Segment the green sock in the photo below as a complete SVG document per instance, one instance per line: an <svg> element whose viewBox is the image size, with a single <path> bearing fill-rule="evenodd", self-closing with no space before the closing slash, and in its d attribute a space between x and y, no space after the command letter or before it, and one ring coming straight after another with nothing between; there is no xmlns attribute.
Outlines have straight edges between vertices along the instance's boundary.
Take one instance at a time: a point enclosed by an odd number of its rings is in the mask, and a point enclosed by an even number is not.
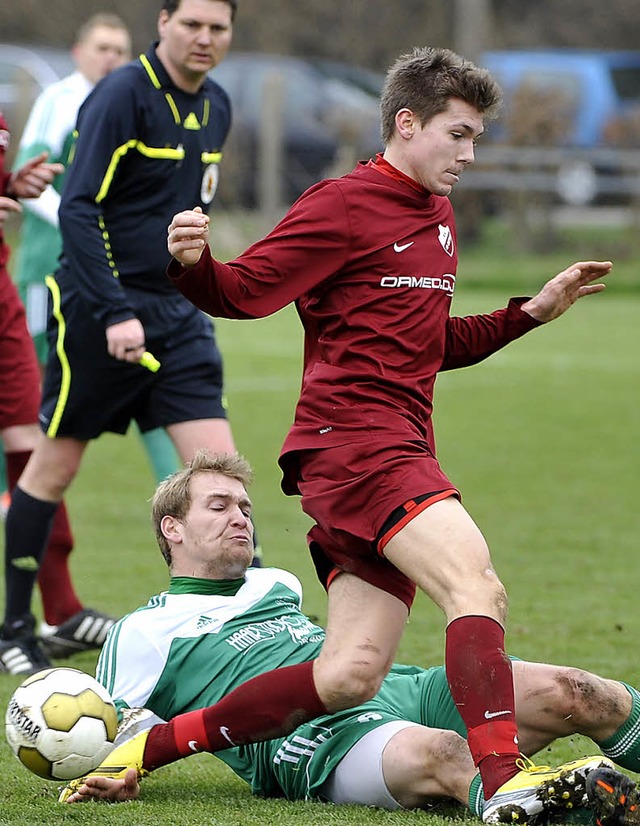
<svg viewBox="0 0 640 826"><path fill-rule="evenodd" d="M171 439L164 428L158 428L140 434L147 455L157 482L161 482L181 466L179 456Z"/></svg>
<svg viewBox="0 0 640 826"><path fill-rule="evenodd" d="M636 772L640 771L640 692L626 683L622 683L629 692L632 698L632 709L625 723L610 737L598 744L604 754L620 766L629 770Z"/></svg>
<svg viewBox="0 0 640 826"><path fill-rule="evenodd" d="M6 470L6 465L4 453L0 445L0 494L8 490L8 480Z"/></svg>
<svg viewBox="0 0 640 826"><path fill-rule="evenodd" d="M484 801L484 793L480 774L478 773L473 779L470 785L468 801L468 806L471 812L481 818Z"/></svg>

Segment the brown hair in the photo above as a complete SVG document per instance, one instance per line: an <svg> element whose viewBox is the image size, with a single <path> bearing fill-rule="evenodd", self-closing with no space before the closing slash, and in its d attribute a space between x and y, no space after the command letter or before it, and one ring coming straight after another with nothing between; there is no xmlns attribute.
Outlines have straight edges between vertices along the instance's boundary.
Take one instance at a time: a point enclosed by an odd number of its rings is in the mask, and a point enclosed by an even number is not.
<svg viewBox="0 0 640 826"><path fill-rule="evenodd" d="M161 523L164 516L168 515L183 521L191 505L190 481L197 473L217 473L238 481L247 489L252 480L252 470L248 462L240 454L214 454L204 449L197 451L192 461L183 468L174 473L158 485L152 500L151 518L156 538L162 554L167 564L171 565L171 548L162 532Z"/></svg>
<svg viewBox="0 0 640 826"><path fill-rule="evenodd" d="M388 71L381 96L381 132L384 145L388 144L395 132L395 116L400 109L407 108L416 114L422 127L435 116L445 110L451 98L461 99L473 106L488 119L495 117L502 101L501 89L487 70L479 67L457 54L445 48L415 47L412 52L401 55Z"/></svg>
<svg viewBox="0 0 640 826"><path fill-rule="evenodd" d="M181 3L181 0L165 0L162 4L161 10L167 11L170 17L178 9ZM231 8L231 17L232 23L235 19L238 6L238 0L222 0L222 2L226 2Z"/></svg>

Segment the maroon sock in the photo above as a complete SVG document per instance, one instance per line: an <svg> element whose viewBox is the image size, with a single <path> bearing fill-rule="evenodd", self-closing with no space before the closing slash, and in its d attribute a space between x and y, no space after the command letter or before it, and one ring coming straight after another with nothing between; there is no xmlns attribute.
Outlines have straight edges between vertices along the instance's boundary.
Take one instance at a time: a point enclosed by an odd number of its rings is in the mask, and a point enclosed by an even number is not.
<svg viewBox="0 0 640 826"><path fill-rule="evenodd" d="M45 553L39 567L37 580L41 592L45 622L51 625L58 625L82 609L82 605L77 596L72 584L68 563L68 556L74 544L65 504L61 502L56 512ZM14 489L31 455L31 451L19 451L6 454L7 477L10 493Z"/></svg>
<svg viewBox="0 0 640 826"><path fill-rule="evenodd" d="M327 713L327 709L318 696L313 679L313 662L307 662L274 670L258 676L241 685L213 706L179 715L168 723L155 726L150 730L144 753L143 767L151 771L195 752L206 751L212 752L286 735L302 723Z"/></svg>
<svg viewBox="0 0 640 826"><path fill-rule="evenodd" d="M69 568L69 555L73 549L74 543L65 503L61 502L56 512L47 548L38 573L38 583L41 594L45 621L51 625L59 625L83 609L82 605L74 589Z"/></svg>
<svg viewBox="0 0 640 826"><path fill-rule="evenodd" d="M475 764L480 770L486 800L492 796L497 789L518 771L515 761L520 755L517 742L517 728L515 720L515 701L511 663L504 650L504 630L498 622L487 616L462 616L447 626L445 663L447 676L452 696L467 728L469 746Z"/></svg>

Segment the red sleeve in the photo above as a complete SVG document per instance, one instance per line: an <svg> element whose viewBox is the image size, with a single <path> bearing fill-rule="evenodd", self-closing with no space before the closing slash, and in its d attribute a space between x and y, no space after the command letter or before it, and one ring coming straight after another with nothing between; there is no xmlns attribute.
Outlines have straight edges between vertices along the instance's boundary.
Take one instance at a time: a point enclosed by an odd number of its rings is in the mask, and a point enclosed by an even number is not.
<svg viewBox="0 0 640 826"><path fill-rule="evenodd" d="M521 305L529 299L524 297L511 299L507 307L488 314L481 314L464 317L451 317L447 323L445 354L440 371L465 367L478 363L513 341L542 324L527 313L521 310Z"/></svg>
<svg viewBox="0 0 640 826"><path fill-rule="evenodd" d="M216 261L206 248L197 266L186 269L173 259L166 272L180 292L199 308L213 316L242 319L263 317L276 312L340 271L350 252L350 236L348 216L340 188L328 181L313 188L298 200L272 232L236 259L226 264Z"/></svg>
<svg viewBox="0 0 640 826"><path fill-rule="evenodd" d="M6 195L6 191L9 180L11 176L11 172L0 172L0 195Z"/></svg>

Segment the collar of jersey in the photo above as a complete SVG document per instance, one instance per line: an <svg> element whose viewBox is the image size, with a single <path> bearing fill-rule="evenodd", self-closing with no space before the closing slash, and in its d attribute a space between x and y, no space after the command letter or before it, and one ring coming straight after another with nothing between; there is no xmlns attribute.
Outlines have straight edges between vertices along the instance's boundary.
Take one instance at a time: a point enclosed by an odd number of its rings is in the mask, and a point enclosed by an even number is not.
<svg viewBox="0 0 640 826"><path fill-rule="evenodd" d="M415 180L398 169L391 164L383 157L382 153L378 153L375 158L368 161L367 166L373 168L395 180L403 182L419 193L428 195L431 193Z"/></svg>
<svg viewBox="0 0 640 826"><path fill-rule="evenodd" d="M205 578L187 577L172 577L169 586L168 590L170 594L197 594L206 595L213 594L225 596L234 596L239 590L245 582L245 578L229 580L214 580Z"/></svg>
<svg viewBox="0 0 640 826"><path fill-rule="evenodd" d="M156 54L156 48L159 44L159 41L153 41L150 45L145 53L140 55L139 59L145 57L152 69L161 88L171 87L175 88L173 83L164 66Z"/></svg>

